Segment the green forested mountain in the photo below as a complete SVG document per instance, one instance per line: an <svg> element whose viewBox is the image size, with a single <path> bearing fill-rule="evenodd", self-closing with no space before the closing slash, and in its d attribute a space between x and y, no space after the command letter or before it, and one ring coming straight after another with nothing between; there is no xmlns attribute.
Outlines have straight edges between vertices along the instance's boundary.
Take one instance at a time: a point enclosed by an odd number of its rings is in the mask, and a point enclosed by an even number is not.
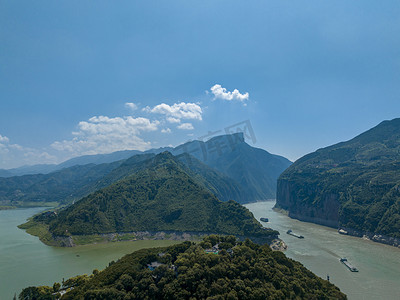
<svg viewBox="0 0 400 300"><path fill-rule="evenodd" d="M187 167L186 168L182 165L186 172L192 176L200 183L214 194L218 199L223 201L234 200L240 203L244 202L245 196L239 185L234 180L219 172L209 167L187 153L183 153L176 158ZM98 181L90 186L85 186L82 188L89 192L93 192L109 185L117 181L135 173L147 167L149 165L141 163L155 157L155 153L146 154L136 155L122 162L120 165Z"/></svg>
<svg viewBox="0 0 400 300"><path fill-rule="evenodd" d="M345 295L334 285L318 277L297 262L288 258L282 252L273 252L267 245L261 246L253 243L249 240L238 242L234 237L208 236L199 244L187 242L169 247L140 250L125 256L115 263L111 263L103 272L94 271L92 276L82 275L65 280L62 285L56 282L52 287L26 287L19 296L20 299L53 299L59 291L67 292L62 296L61 300L78 299L111 299L115 300L130 299L270 299L346 299ZM205 251L212 246L218 247L212 254Z"/></svg>
<svg viewBox="0 0 400 300"><path fill-rule="evenodd" d="M57 202L68 203L87 194L86 187L91 186L101 178L120 165L120 161L112 163L96 165L92 164L81 166L76 166L68 168L48 174L41 174L18 176L3 178L0 177L0 205L3 204L21 206L28 202L38 203L39 202Z"/></svg>
<svg viewBox="0 0 400 300"><path fill-rule="evenodd" d="M275 197L276 180L279 175L290 163L287 159L250 146L244 142L243 134L236 134L216 137L205 143L197 141L185 144L171 150L174 155L180 156L181 161L196 174L197 178L222 201L234 200L240 203L246 203ZM72 159L56 167L61 169L48 174L41 174L7 177L0 177L0 205L19 206L47 202L56 202L67 204L134 173L139 162L160 152L163 149L152 149L143 154L138 154L134 151L122 151L107 155L86 156ZM198 160L188 157L188 153L196 156ZM124 159L110 163L109 160L122 158ZM126 158L128 154L134 154L134 156ZM71 166L74 162L78 165Z"/></svg>
<svg viewBox="0 0 400 300"><path fill-rule="evenodd" d="M211 191L219 200L224 201L233 200L239 203L247 203L248 201L247 195L240 184L230 177L208 166L187 153L182 154L177 156L177 159L186 166L186 171L205 187Z"/></svg>
<svg viewBox="0 0 400 300"><path fill-rule="evenodd" d="M155 154L143 154L139 155L135 155L127 159L110 163L78 165L66 168L47 174L41 174L18 176L3 178L0 177L0 203L19 206L23 206L27 202L59 202L63 204L67 204L79 199L99 189L109 185L135 172L135 165L151 157L155 157Z"/></svg>
<svg viewBox="0 0 400 300"><path fill-rule="evenodd" d="M48 174L42 174L18 176L3 178L0 177L0 205L2 204L21 206L28 202L34 203L53 202L58 202L66 204L78 199L107 186L125 177L133 174L141 168L141 162L155 156L155 154L150 153L146 154L135 155L125 160L119 161L113 163L96 165L92 164L86 165L80 165L68 168ZM187 167L187 171L193 169L191 174L204 184L208 188L222 201L234 200L240 203L246 198L240 187L234 180L219 172L205 165L196 159L185 154L181 154L179 159L184 163L191 162Z"/></svg>
<svg viewBox="0 0 400 300"><path fill-rule="evenodd" d="M36 217L36 221L46 222L49 226L49 231L55 236L84 235L107 233L141 231L158 231L203 232L232 234L242 236L256 236L269 238L278 235L276 231L263 229L261 225L246 208L233 201L223 202L217 199L203 184L190 174L185 165L167 151L142 162L136 167L137 171L133 175L129 176L91 194L65 209L60 211L57 217L45 218L43 214Z"/></svg>
<svg viewBox="0 0 400 300"><path fill-rule="evenodd" d="M394 238L400 238L400 119L395 119L390 121L386 121L347 142L343 142L326 148L320 149L299 159L281 175L278 181L277 206L289 210L290 216L303 220L310 221L334 227L338 226L353 231L357 235L366 234L376 240L386 242L378 236L382 234ZM389 243L396 243L392 240L385 240Z"/></svg>

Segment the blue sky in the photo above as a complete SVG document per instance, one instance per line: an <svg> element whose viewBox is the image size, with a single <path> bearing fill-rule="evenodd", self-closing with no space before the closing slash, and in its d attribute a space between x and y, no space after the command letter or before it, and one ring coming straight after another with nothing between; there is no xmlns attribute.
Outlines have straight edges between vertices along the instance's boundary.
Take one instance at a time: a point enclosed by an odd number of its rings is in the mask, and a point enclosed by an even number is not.
<svg viewBox="0 0 400 300"><path fill-rule="evenodd" d="M315 150L353 137L385 120L400 117L400 5L399 1L245 1L186 1L0 1L0 168L9 168L29 164L58 162L77 155L103 153L125 149L143 149L179 144L217 131L222 132L231 125L250 120L256 139L248 143L294 160Z"/></svg>

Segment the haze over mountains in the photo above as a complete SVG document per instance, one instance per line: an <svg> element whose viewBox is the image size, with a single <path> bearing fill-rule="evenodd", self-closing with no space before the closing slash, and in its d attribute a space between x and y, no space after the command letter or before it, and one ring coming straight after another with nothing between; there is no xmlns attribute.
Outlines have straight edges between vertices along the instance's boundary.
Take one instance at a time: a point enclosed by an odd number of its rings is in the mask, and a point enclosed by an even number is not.
<svg viewBox="0 0 400 300"><path fill-rule="evenodd" d="M400 230L400 118L386 121L350 140L318 150L299 159L285 171L278 179L277 206L289 210L289 216L300 220L313 222L337 228L343 228L350 233L359 236L366 235L377 241L399 245Z"/></svg>
<svg viewBox="0 0 400 300"><path fill-rule="evenodd" d="M188 152L200 160L189 159L185 156L180 156L188 168L192 168L198 172L206 173L215 179L207 181L213 186L216 195L222 200L234 200L240 203L244 203L271 198L275 198L276 180L280 173L290 165L290 161L280 156L271 154L264 150L252 147L245 143L242 132L236 134L216 137L206 142L195 141L173 148L152 149L144 153L136 151L124 151L104 155L86 156L73 159L57 166L59 170L46 174L38 174L0 178L0 204L7 205L22 206L28 202L60 202L66 204L79 199L98 189L106 186L134 172L133 166L136 162L167 150L178 156Z"/></svg>
<svg viewBox="0 0 400 300"><path fill-rule="evenodd" d="M60 170L78 165L111 163L113 162L126 159L134 155L139 154L143 154L144 152L136 150L125 150L123 151L119 151L108 154L88 155L81 156L70 159L62 163L58 164L43 164L28 166L23 166L18 168L8 169L0 169L0 177L7 177L28 175L37 174L46 174ZM154 153L158 153L163 151L162 150L155 149ZM154 152L150 150L145 152L153 153ZM165 148L167 150L171 148Z"/></svg>
<svg viewBox="0 0 400 300"><path fill-rule="evenodd" d="M278 155L273 155L262 149L252 147L244 142L244 137L242 133L238 133L231 135L226 135L214 138L206 142L196 141L184 144L174 149L171 153L176 154L187 152L194 156L209 166L214 168L235 180L243 189L248 200L241 203L270 199L275 199L276 195L276 178L292 163L287 159Z"/></svg>

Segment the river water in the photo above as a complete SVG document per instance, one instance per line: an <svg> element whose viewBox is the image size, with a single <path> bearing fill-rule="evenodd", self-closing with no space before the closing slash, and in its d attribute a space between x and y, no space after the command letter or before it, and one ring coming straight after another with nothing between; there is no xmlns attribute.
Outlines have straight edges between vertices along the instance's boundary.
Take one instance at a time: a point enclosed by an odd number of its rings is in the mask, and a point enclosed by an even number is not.
<svg viewBox="0 0 400 300"><path fill-rule="evenodd" d="M107 266L110 261L119 259L124 255L143 248L166 246L176 243L176 241L155 241L149 240L100 244L80 246L72 248L67 248L49 247L40 242L38 238L28 234L23 230L18 229L17 226L33 215L44 209L42 208L30 208L28 209L6 210L0 211L0 300L5 300L12 299L15 293L18 295L22 288L35 285L48 285L52 286L54 282L61 282L63 278L67 279L73 276L83 274L91 274L94 269L102 270Z"/></svg>
<svg viewBox="0 0 400 300"><path fill-rule="evenodd" d="M270 227L277 230L281 233L280 237L289 246L285 252L287 256L302 263L307 268L322 278L326 279L328 274L331 282L340 288L343 292L347 294L349 299L400 299L400 249L393 247L354 237L337 234L337 230L310 223L302 222L289 218L284 214L272 210L276 201L261 202L244 205L252 212L256 218L265 217L269 219L268 223L261 222L266 227ZM338 260L342 257L346 257L351 264L357 268L359 272L351 272ZM305 237L303 240L286 234L289 229Z"/></svg>
<svg viewBox="0 0 400 300"><path fill-rule="evenodd" d="M263 225L280 231L281 237L288 245L287 256L301 262L305 266L319 276L326 279L328 273L331 282L338 286L351 299L400 299L400 249L349 236L339 235L336 230L321 226L291 219L285 215L272 210L275 203L271 201L250 204L246 205L253 213L256 218L265 217L269 218L269 222ZM107 266L110 261L116 260L126 254L142 248L172 245L175 241L141 241L112 243L82 246L71 248L62 248L50 247L43 244L36 238L15 227L42 209L38 208L23 209L0 211L0 300L12 299L14 293L19 293L23 287L35 285L51 285L55 282L61 282L63 278L67 278L80 274L89 274L96 268L100 270ZM338 260L342 257L346 257L355 266L359 269L359 273L352 273ZM298 239L285 233L290 229L306 238Z"/></svg>

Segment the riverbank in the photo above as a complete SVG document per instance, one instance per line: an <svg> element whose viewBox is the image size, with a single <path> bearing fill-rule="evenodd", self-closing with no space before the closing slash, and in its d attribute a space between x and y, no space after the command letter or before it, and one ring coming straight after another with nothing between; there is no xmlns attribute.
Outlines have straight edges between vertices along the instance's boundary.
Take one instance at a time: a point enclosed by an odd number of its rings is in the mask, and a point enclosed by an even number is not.
<svg viewBox="0 0 400 300"><path fill-rule="evenodd" d="M338 230L339 233L344 235L348 235L361 238L364 239L370 240L374 242L380 243L400 248L400 238L396 238L380 234L373 233L369 232L361 232L350 228L340 227Z"/></svg>
<svg viewBox="0 0 400 300"><path fill-rule="evenodd" d="M104 234L82 235L54 236L49 230L48 225L39 222L35 222L32 218L29 221L17 227L24 230L29 234L38 237L41 242L48 246L63 247L72 247L93 244L128 241L147 240L162 240L185 241L197 241L203 239L201 238L212 233L187 232L167 231L138 231L122 233L110 233Z"/></svg>
<svg viewBox="0 0 400 300"><path fill-rule="evenodd" d="M6 210L0 211L0 279L0 299L12 299L15 293L18 295L22 288L29 286L36 286L42 284L52 286L54 282L62 282L63 278L67 279L78 274L91 274L94 269L102 270L112 261L116 261L125 255L140 249L148 248L169 246L181 242L170 240L151 240L123 241L116 243L102 243L78 246L74 247L50 247L41 242L37 237L28 234L24 231L17 228L17 225L22 223L28 218L40 212L44 208L30 208L28 209L22 209Z"/></svg>
<svg viewBox="0 0 400 300"><path fill-rule="evenodd" d="M35 201L37 202L29 201L18 201L0 200L0 210L3 210L3 208L8 209L16 209L23 208L21 209L32 208L52 208L59 207L61 203L57 202L51 202Z"/></svg>
<svg viewBox="0 0 400 300"><path fill-rule="evenodd" d="M84 245L105 243L109 243L125 241L150 240L161 240L184 241L201 241L205 236L213 234L220 234L222 233L204 232L199 232L187 231L183 232L177 231L137 231L87 235L54 236L49 230L48 225L43 223L34 221L32 217L27 222L18 226L18 228L25 230L28 234L38 237L41 242L48 246L59 247L72 247ZM262 237L242 236L236 236L241 240L249 238L254 242L260 244L267 244L274 247L273 250L283 251L286 249L284 243L276 236L266 238Z"/></svg>
<svg viewBox="0 0 400 300"><path fill-rule="evenodd" d="M356 229L334 226L329 226L321 222L315 221L310 218L300 218L292 214L288 211L284 209L280 208L275 208L274 206L273 210L277 212L281 213L287 216L292 219L298 220L302 222L315 224L323 226L337 230L339 234L347 235L356 237L370 240L374 242L384 244L398 248L400 248L400 238L391 237L380 233L363 232L355 230Z"/></svg>
<svg viewBox="0 0 400 300"><path fill-rule="evenodd" d="M286 243L283 240L279 239L274 239L270 245L270 246L273 251L282 251L280 252L286 251L288 247Z"/></svg>
<svg viewBox="0 0 400 300"><path fill-rule="evenodd" d="M280 237L288 245L285 255L300 262L312 272L324 279L329 275L330 281L337 286L347 295L349 300L360 300L399 299L398 293L400 282L399 272L400 268L400 249L395 247L348 235L342 235L335 229L290 218L284 213L280 213L273 209L275 201L248 204L244 205L252 212L256 219L263 217L269 218L268 226L281 233ZM355 273L348 270L340 261L344 256L360 271ZM305 239L299 239L286 234L290 228Z"/></svg>
<svg viewBox="0 0 400 300"><path fill-rule="evenodd" d="M15 209L18 207L12 206L1 206L0 204L0 210L6 210Z"/></svg>

